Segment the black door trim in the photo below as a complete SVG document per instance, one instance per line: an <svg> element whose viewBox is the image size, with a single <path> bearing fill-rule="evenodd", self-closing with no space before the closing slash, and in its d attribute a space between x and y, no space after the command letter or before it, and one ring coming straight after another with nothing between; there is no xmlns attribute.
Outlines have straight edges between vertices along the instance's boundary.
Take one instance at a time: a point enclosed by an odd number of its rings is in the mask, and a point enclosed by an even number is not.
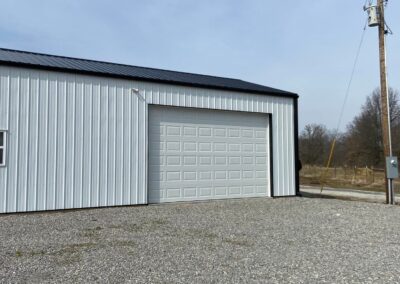
<svg viewBox="0 0 400 284"><path fill-rule="evenodd" d="M268 113L269 121L268 120L269 126L268 124L269 132L268 136L269 142L269 159L270 183L270 192L271 196L269 197L274 197L274 175L273 168L274 170L273 155L273 115L270 113Z"/></svg>

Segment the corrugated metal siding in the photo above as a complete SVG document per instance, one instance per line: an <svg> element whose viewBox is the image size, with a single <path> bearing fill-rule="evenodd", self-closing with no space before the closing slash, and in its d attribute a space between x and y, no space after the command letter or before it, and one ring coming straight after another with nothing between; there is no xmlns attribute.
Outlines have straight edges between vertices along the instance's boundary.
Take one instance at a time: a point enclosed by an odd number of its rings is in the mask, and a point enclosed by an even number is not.
<svg viewBox="0 0 400 284"><path fill-rule="evenodd" d="M7 167L0 167L0 212L11 212L137 204L147 204L147 140L147 104L155 104L253 112L272 113L274 172L274 196L295 195L293 116L293 99L187 87L174 86L163 84L138 82L119 79L109 79L98 77L12 67L0 66L0 128L8 131L8 154ZM132 94L131 88L140 89L140 95Z"/></svg>

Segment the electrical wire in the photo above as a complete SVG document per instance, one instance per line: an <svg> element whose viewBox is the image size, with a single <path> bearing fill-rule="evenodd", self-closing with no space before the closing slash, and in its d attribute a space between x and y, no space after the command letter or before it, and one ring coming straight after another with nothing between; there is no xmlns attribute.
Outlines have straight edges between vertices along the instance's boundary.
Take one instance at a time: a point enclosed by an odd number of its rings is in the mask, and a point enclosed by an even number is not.
<svg viewBox="0 0 400 284"><path fill-rule="evenodd" d="M340 112L338 123L336 128L336 132L335 137L339 131L341 125L342 119L347 101L350 93L350 91L354 76L358 61L361 50L365 35L367 24L367 20L366 22L363 29L361 38L358 47L356 55L352 69L349 82L348 82L347 86L343 103Z"/></svg>
<svg viewBox="0 0 400 284"><path fill-rule="evenodd" d="M331 145L330 152L325 171L323 171L320 179L321 189L321 193L322 193L324 185L323 183L325 174L328 170L332 159L333 157L334 150L342 121L343 116L346 104L348 100L349 95L354 76L358 61L365 35L367 26L368 20L366 20L362 33L360 41L358 46L356 55L352 69L349 82L348 82L343 102L340 112L338 123L336 129L334 133L334 137ZM368 0L366 0L367 3Z"/></svg>

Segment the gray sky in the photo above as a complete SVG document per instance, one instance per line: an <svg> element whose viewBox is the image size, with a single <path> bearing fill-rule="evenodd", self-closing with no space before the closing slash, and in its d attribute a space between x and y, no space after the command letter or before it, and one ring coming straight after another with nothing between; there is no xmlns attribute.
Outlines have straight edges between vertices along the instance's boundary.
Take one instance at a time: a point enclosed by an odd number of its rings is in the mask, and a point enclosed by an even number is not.
<svg viewBox="0 0 400 284"><path fill-rule="evenodd" d="M114 0L1 0L0 19L0 47L131 64L151 67L238 78L298 93L300 97L300 128L309 123L324 123L330 128L335 128L367 14L362 10L365 0L304 0L298 1L232 0ZM342 130L359 110L366 97L379 83L377 28L368 28L365 37L342 125ZM400 90L400 1L389 0L386 20L395 34L387 38L389 85Z"/></svg>

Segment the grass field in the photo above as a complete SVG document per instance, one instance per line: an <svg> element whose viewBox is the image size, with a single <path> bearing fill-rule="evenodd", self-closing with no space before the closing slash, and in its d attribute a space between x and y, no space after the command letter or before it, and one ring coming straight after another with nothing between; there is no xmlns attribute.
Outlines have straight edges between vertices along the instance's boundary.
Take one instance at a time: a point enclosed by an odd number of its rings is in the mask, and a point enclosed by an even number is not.
<svg viewBox="0 0 400 284"><path fill-rule="evenodd" d="M321 186L321 182L325 186L337 188L348 188L368 190L379 191L384 191L385 182L383 169L359 168L348 168L340 167L327 169L323 167L309 166L305 165L300 172L300 183L303 185ZM395 181L395 190L399 192L400 186L400 182Z"/></svg>

